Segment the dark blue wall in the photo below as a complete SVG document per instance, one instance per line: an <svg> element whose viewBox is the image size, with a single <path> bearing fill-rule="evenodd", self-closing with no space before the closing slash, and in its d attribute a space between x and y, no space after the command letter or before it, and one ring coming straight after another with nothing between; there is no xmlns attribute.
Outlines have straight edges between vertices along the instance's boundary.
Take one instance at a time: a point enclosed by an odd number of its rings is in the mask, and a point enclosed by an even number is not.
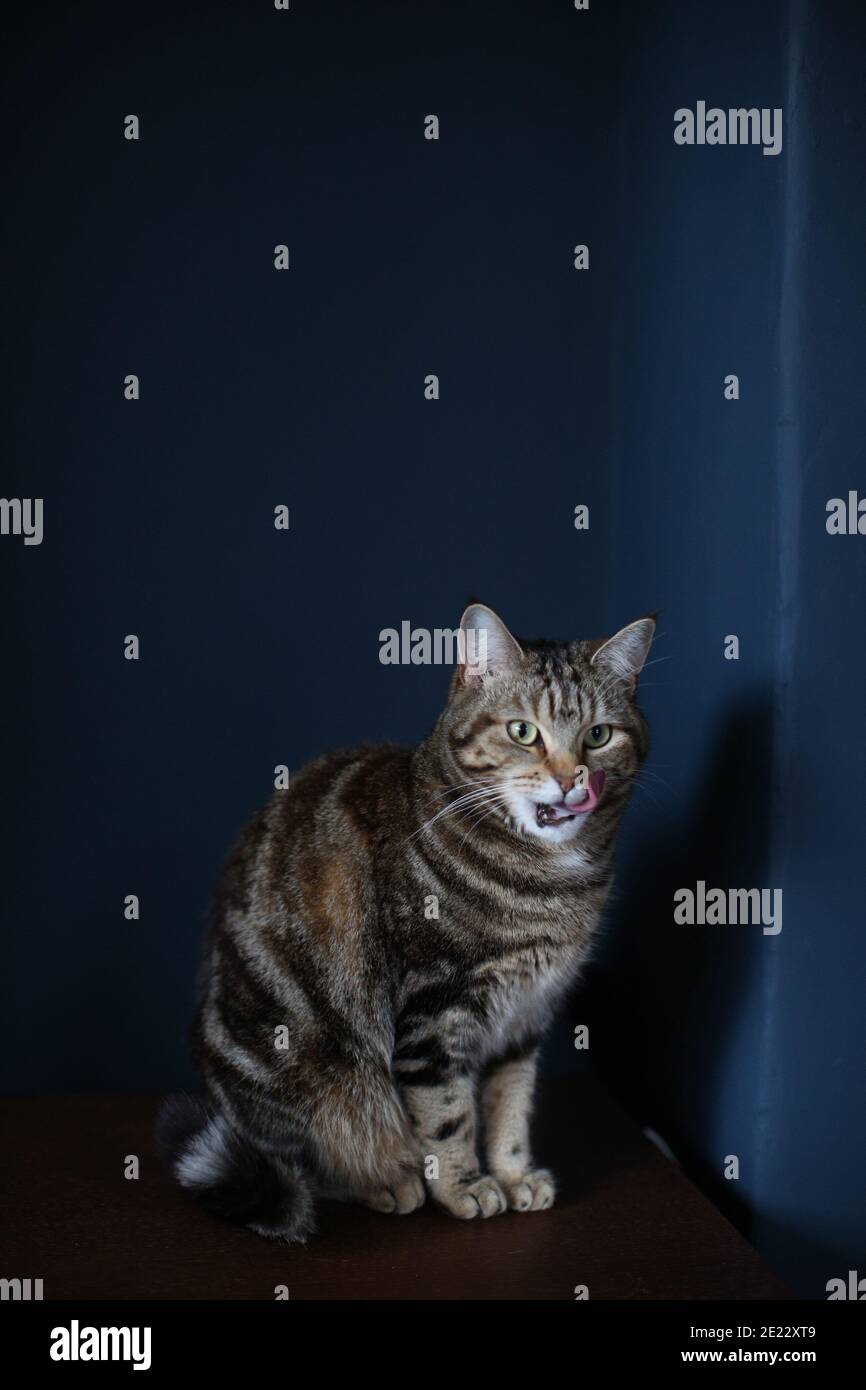
<svg viewBox="0 0 866 1390"><path fill-rule="evenodd" d="M614 218L607 135L596 128L616 66L616 28L552 6L540 26L529 3L480 8L358 4L310 6L154 5L140 21L112 3L24 15L9 81L11 206L7 254L14 268L7 381L15 382L3 495L45 496L45 542L37 548L3 537L0 555L14 603L7 612L6 891L14 985L0 1079L6 1088L161 1086L189 1078L185 1036L203 915L222 856L272 787L275 763L292 766L339 744L386 738L415 742L432 726L447 689L448 671L380 665L378 632L388 626L454 627L473 593L500 607L516 630L582 635L601 631L610 535L608 423L612 410L606 348L615 265L603 250ZM579 276L571 265L577 240L600 247L599 269ZM592 529L578 540L572 514L580 501L592 506ZM141 923L123 920L125 894L141 895ZM141 636L141 661L122 660L124 634ZM126 373L141 375L141 401L122 399ZM141 142L122 139L123 117L141 116ZM290 505L291 532L273 530L275 504ZM290 245L291 270L273 270L273 247ZM440 374L441 400L424 400L424 377ZM428 112L441 118L439 143L422 138Z"/></svg>
<svg viewBox="0 0 866 1390"><path fill-rule="evenodd" d="M767 1028L758 1115L760 1142L755 1234L770 1258L799 1272L801 1286L821 1292L824 1271L842 1277L850 1267L866 1270L866 1011L863 1003L864 945L864 747L866 536L829 536L821 523L828 497L866 496L864 364L866 360L866 197L864 193L863 83L866 11L801 5L788 50L789 89L798 107L785 201L785 277L780 315L780 402L777 449L779 543L773 858L776 875L785 885L789 932L769 983L767 1002L773 1025Z"/></svg>
<svg viewBox="0 0 866 1390"><path fill-rule="evenodd" d="M861 874L856 841L861 781L863 538L826 536L824 504L863 480L863 140L857 103L865 26L854 4L596 4L584 15L563 3L303 5L288 12L214 4L46 7L20 18L3 99L15 138L7 154L8 412L3 494L45 497L45 544L30 549L4 536L3 844L9 979L0 1083L5 1090L165 1087L191 1081L184 1040L203 913L224 850L271 787L272 771L344 742L422 736L442 703L446 671L380 666L377 635L384 626L452 627L470 594L494 604L518 632L595 636L657 606L663 621L643 689L656 746L625 831L620 886L600 960L551 1041L550 1065L571 1065L573 1023L591 1021L592 1058L636 1113L664 1133L691 1170L799 1287L820 1297L827 1278L865 1262ZM676 147L672 112L697 102L785 108L784 152ZM784 889L784 930L675 927L672 892L696 882ZM590 273L571 268L575 242L591 245ZM273 505L291 506L291 532L273 531ZM142 921L123 920L123 896L141 895ZM127 112L142 118L140 143L121 139ZM126 373L141 375L142 400L122 400ZM291 246L291 271L271 268L275 243ZM128 632L143 641L138 664L121 659ZM573 531L573 507L591 506L591 531ZM441 375L441 401L423 400L426 373ZM429 111L443 122L438 144L421 138ZM741 1157L739 1182L721 1178L724 1155ZM725 402L721 382L738 373L742 399ZM740 636L740 661L722 659L727 633Z"/></svg>
<svg viewBox="0 0 866 1390"><path fill-rule="evenodd" d="M763 5L751 8L747 27L737 7L706 5L647 7L635 21L625 92L620 258L615 397L621 418L617 471L615 608L628 611L652 594L664 617L644 691L655 734L654 756L627 831L619 900L612 910L609 942L588 997L606 1072L638 1112L663 1134L725 1209L806 1295L825 1296L826 1281L865 1263L866 1027L859 979L864 969L862 837L865 537L829 537L825 502L866 484L862 463L866 201L863 189L862 79L866 15L852 6ZM744 148L679 148L671 140L672 111L701 99L718 106L784 107L784 149L777 158ZM773 937L752 926L684 926L673 923L673 893L702 879L708 886L781 888L783 931ZM740 636L740 661L723 659L727 634ZM723 378L740 377L740 400L724 400ZM740 1158L739 1180L723 1177L728 1154Z"/></svg>

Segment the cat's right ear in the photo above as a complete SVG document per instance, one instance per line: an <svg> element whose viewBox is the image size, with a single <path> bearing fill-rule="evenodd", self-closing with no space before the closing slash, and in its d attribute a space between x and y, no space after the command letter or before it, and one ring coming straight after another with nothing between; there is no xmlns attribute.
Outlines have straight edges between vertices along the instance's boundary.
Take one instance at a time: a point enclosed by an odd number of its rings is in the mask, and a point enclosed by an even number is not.
<svg viewBox="0 0 866 1390"><path fill-rule="evenodd" d="M591 665L607 668L616 677L634 690L645 663L655 632L656 624L655 617L649 616L634 621L598 646L591 657Z"/></svg>
<svg viewBox="0 0 866 1390"><path fill-rule="evenodd" d="M486 679L516 673L523 661L522 649L500 618L485 605L474 603L467 606L460 623L458 662L456 681L458 685L479 687Z"/></svg>

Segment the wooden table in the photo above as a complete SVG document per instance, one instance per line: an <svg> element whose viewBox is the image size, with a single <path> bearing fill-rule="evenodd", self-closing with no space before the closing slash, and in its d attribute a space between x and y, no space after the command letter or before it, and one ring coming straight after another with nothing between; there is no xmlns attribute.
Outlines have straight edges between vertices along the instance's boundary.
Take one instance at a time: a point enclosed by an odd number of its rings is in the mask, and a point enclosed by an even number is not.
<svg viewBox="0 0 866 1390"><path fill-rule="evenodd" d="M539 1108L537 1156L554 1167L561 1183L557 1205L549 1212L458 1222L430 1204L406 1219L327 1202L319 1208L319 1232L307 1247L286 1247L210 1220L185 1201L154 1151L152 1134L158 1096L109 1094L0 1101L5 1148L1 1276L44 1279L44 1299L274 1299L276 1285L287 1285L290 1299L528 1299L574 1299L576 1286L586 1285L591 1300L766 1299L792 1296L749 1245L684 1176L648 1141L591 1077L580 1076L547 1083ZM138 1180L124 1178L125 1159L133 1154L141 1161Z"/></svg>

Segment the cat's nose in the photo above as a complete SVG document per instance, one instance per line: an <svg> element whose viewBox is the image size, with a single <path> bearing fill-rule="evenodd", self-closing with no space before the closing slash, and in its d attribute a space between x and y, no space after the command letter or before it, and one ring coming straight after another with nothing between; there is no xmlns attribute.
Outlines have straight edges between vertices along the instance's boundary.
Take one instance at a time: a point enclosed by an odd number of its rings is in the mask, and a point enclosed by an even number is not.
<svg viewBox="0 0 866 1390"><path fill-rule="evenodd" d="M566 777L557 777L555 778L562 790L564 796L567 796L570 791L576 786L585 789L589 775L588 768L584 765L579 765L574 770L573 775Z"/></svg>

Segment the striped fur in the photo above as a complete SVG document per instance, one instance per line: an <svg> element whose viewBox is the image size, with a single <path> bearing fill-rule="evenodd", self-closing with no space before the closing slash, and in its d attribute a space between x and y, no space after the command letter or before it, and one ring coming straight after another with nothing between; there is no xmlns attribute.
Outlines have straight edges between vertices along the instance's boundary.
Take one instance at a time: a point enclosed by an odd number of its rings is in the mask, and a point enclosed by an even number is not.
<svg viewBox="0 0 866 1390"><path fill-rule="evenodd" d="M532 1165L529 1126L538 1042L589 950L610 885L615 830L647 745L646 725L635 703L637 679L652 637L653 620L640 620L605 643L517 642L491 611L474 604L463 617L464 630L483 627L488 636L488 670L457 666L446 707L430 736L415 749L383 745L333 753L308 766L256 816L228 861L215 899L193 1039L209 1107L168 1123L166 1141L179 1183L213 1210L284 1240L303 1240L312 1226L312 1197L318 1193L362 1202L380 1211L410 1212L423 1202L426 1191L452 1215L463 1218L545 1208L554 1200L554 1178ZM595 809L547 824L537 806L581 795L580 768L586 776L606 774ZM543 742L521 747L507 733L515 719L535 724ZM603 724L614 730L606 747L589 748L586 730Z"/></svg>

